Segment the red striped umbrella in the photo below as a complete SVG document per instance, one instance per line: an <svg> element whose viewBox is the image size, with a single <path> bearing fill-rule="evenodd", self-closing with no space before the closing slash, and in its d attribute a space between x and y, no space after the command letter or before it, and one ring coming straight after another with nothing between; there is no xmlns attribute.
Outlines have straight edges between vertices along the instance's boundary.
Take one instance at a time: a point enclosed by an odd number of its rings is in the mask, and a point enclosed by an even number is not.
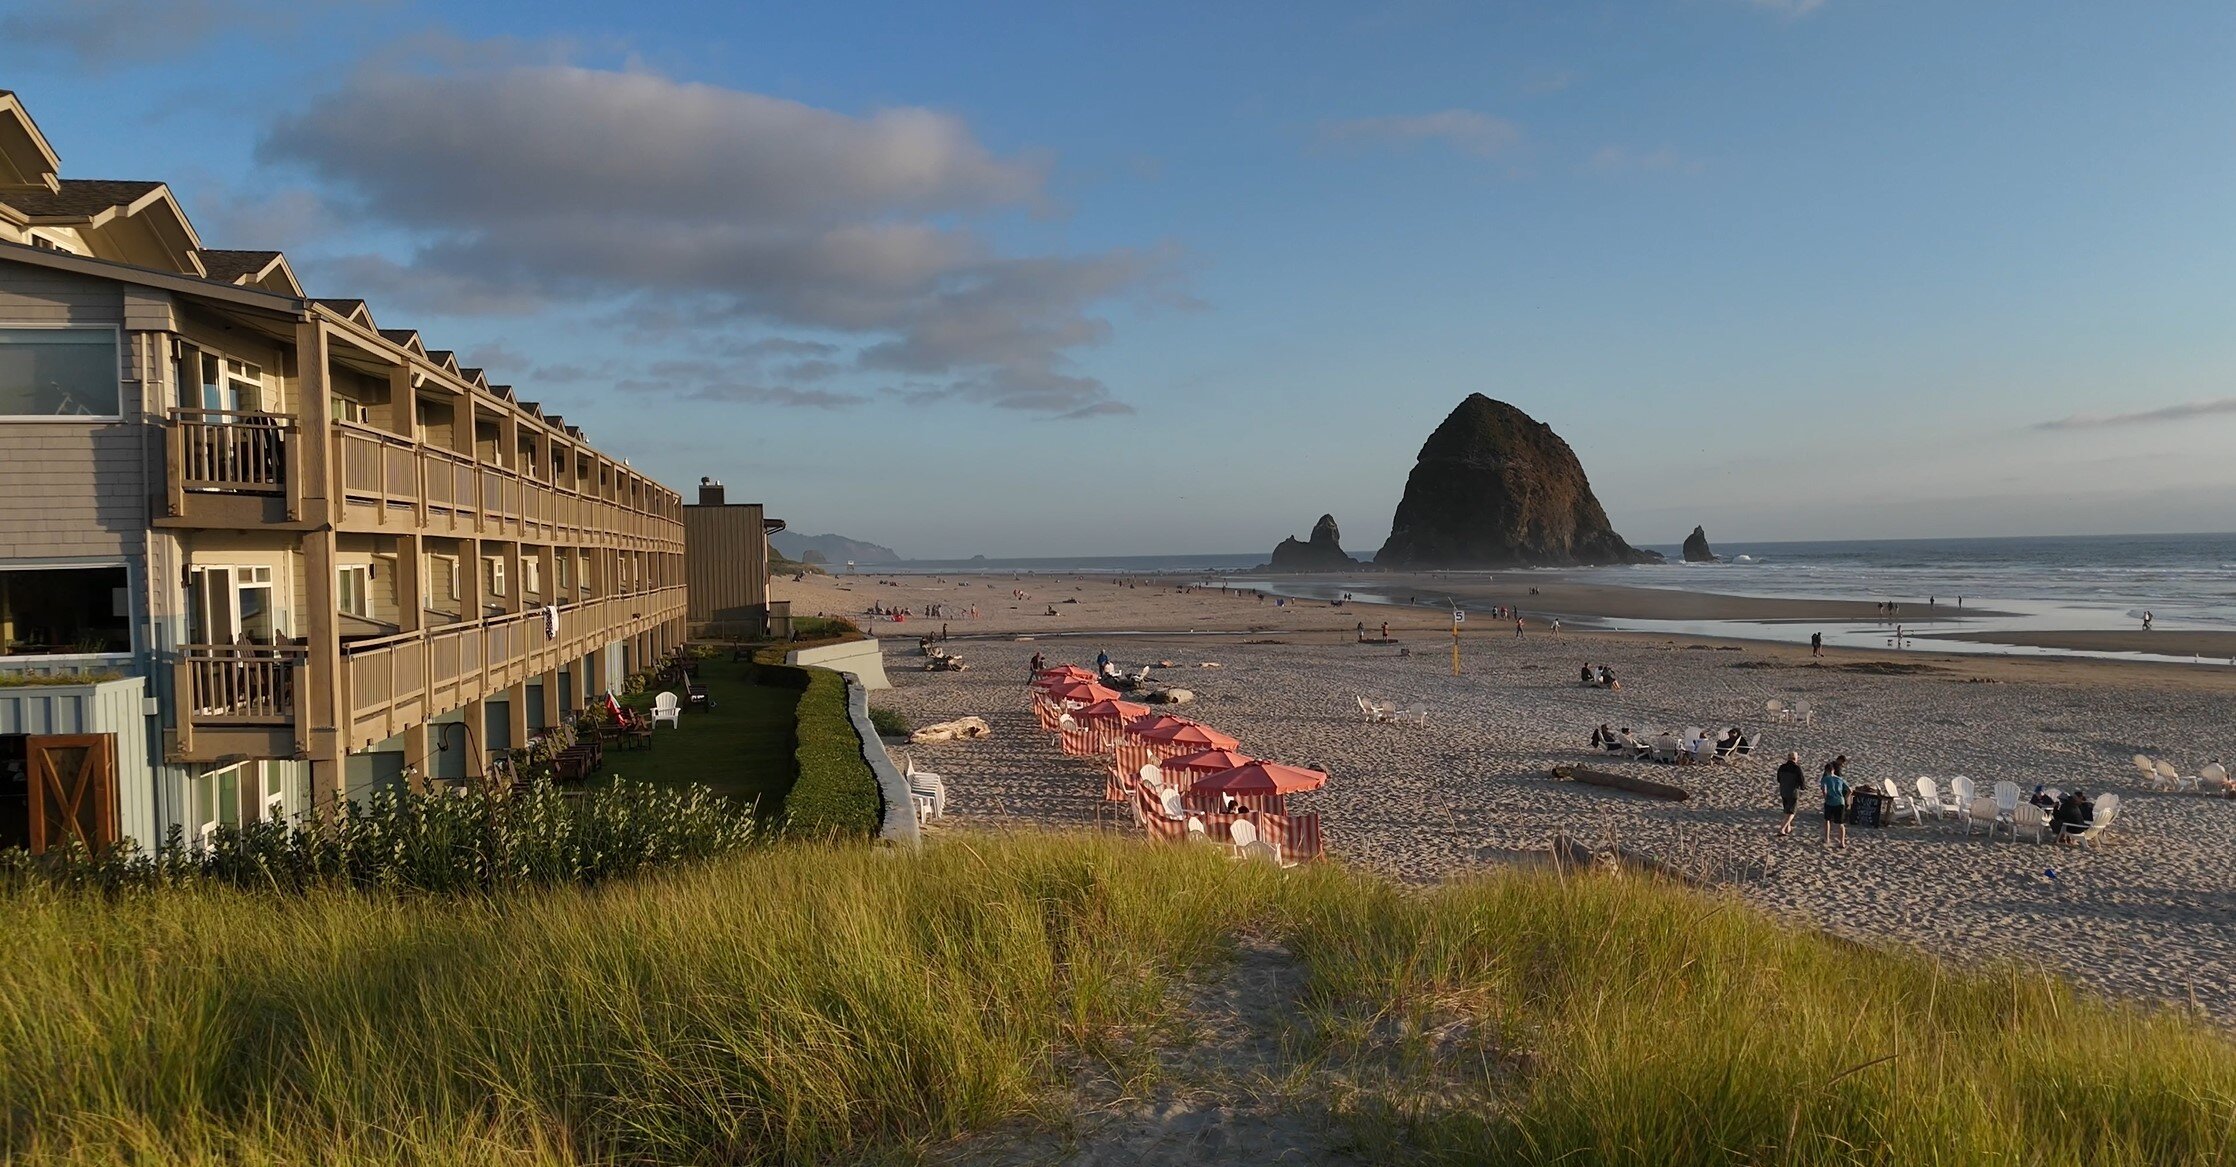
<svg viewBox="0 0 2236 1167"><path fill-rule="evenodd" d="M1144 731L1136 735L1146 741L1166 746L1188 747L1192 750L1221 749L1235 749L1239 744L1237 739L1195 722L1184 722L1177 725L1168 725Z"/></svg>
<svg viewBox="0 0 2236 1167"><path fill-rule="evenodd" d="M1161 769L1168 771L1183 769L1193 771L1206 776L1246 765L1257 759L1230 749L1210 749L1168 758L1159 763Z"/></svg>
<svg viewBox="0 0 2236 1167"><path fill-rule="evenodd" d="M1198 779L1193 785L1195 792L1228 793L1238 796L1293 793L1318 789L1326 783L1329 775L1320 771L1262 760L1254 760L1245 764Z"/></svg>
<svg viewBox="0 0 2236 1167"><path fill-rule="evenodd" d="M1080 703L1084 705L1106 700L1117 700L1120 695L1117 691L1090 681L1081 681L1058 686L1049 690L1049 695L1060 701Z"/></svg>

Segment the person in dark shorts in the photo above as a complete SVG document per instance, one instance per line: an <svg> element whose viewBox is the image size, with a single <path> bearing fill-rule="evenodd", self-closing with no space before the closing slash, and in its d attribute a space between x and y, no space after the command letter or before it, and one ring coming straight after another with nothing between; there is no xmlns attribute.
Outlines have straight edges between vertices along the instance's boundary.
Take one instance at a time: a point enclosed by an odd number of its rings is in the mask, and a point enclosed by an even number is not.
<svg viewBox="0 0 2236 1167"><path fill-rule="evenodd" d="M1776 772L1776 782L1784 818L1778 834L1788 837L1792 834L1799 794L1805 782L1805 774L1799 760L1798 752L1790 752Z"/></svg>
<svg viewBox="0 0 2236 1167"><path fill-rule="evenodd" d="M1825 763L1820 779L1820 788L1823 796L1824 842L1828 848L1832 846L1837 826L1840 849L1845 850L1847 845L1847 828L1846 823L1849 790L1848 785L1840 770L1839 761Z"/></svg>
<svg viewBox="0 0 2236 1167"><path fill-rule="evenodd" d="M1823 640L1823 634L1820 632L1813 632L1810 640L1813 657L1821 655Z"/></svg>

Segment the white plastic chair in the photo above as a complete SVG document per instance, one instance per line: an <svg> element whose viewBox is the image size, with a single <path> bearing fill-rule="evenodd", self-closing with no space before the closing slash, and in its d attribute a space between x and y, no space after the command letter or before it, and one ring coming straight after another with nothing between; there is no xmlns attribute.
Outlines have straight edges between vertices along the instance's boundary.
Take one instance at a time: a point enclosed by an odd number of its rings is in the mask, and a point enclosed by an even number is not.
<svg viewBox="0 0 2236 1167"><path fill-rule="evenodd" d="M2105 793L2094 802L2090 821L2086 828L2075 836L2077 841L2085 845L2093 845L2097 837L2112 825L2120 809L2120 796L2115 793Z"/></svg>
<svg viewBox="0 0 2236 1167"><path fill-rule="evenodd" d="M662 691L656 696L652 712L652 723L655 728L664 721L673 727L680 728L680 705L674 692Z"/></svg>
<svg viewBox="0 0 2236 1167"><path fill-rule="evenodd" d="M1182 796L1178 790L1166 789L1161 792L1160 799L1165 817L1176 820L1187 817L1187 813L1182 801Z"/></svg>
<svg viewBox="0 0 2236 1167"><path fill-rule="evenodd" d="M1187 820L1186 830L1188 841L1192 843L1206 843L1210 841L1206 826L1200 817L1191 815Z"/></svg>
<svg viewBox="0 0 2236 1167"><path fill-rule="evenodd" d="M1371 722L1379 720L1375 704L1367 697L1360 695L1356 699L1360 711L1367 721Z"/></svg>
<svg viewBox="0 0 2236 1167"><path fill-rule="evenodd" d="M2022 803L2016 810L2013 833L2015 840L2018 829L2023 828L2033 832L2035 842L2039 843L2052 824L2048 810L2031 803Z"/></svg>
<svg viewBox="0 0 2236 1167"><path fill-rule="evenodd" d="M2132 764L2139 770L2147 785L2156 785L2158 779L2155 760L2143 754L2134 754L2131 759Z"/></svg>
<svg viewBox="0 0 2236 1167"><path fill-rule="evenodd" d="M1960 813L1970 807L1976 796L1975 786L1969 776L1957 775L1950 780L1950 796Z"/></svg>
<svg viewBox="0 0 2236 1167"><path fill-rule="evenodd" d="M1937 785L1931 777L1919 776L1915 781L1918 802L1920 806L1932 808L1939 819L1947 819L1955 817L1961 809L1961 805L1952 799L1945 801L1942 797Z"/></svg>
<svg viewBox="0 0 2236 1167"><path fill-rule="evenodd" d="M1425 727L1428 719L1428 710L1426 704L1417 702L1403 710L1402 715L1404 719Z"/></svg>
<svg viewBox="0 0 2236 1167"><path fill-rule="evenodd" d="M1765 701L1764 708L1766 712L1774 721L1783 722L1790 720L1790 713L1784 702L1775 699Z"/></svg>
<svg viewBox="0 0 2236 1167"><path fill-rule="evenodd" d="M1889 798L1889 813L1896 816L1907 814L1912 817L1914 825L1922 825L1922 812L1919 804L1903 792L1898 782L1891 779L1880 784L1882 792Z"/></svg>
<svg viewBox="0 0 2236 1167"><path fill-rule="evenodd" d="M1251 844L1258 841L1258 834L1254 824L1246 818L1238 818L1230 826L1230 840L1238 857L1243 854L1243 850Z"/></svg>
<svg viewBox="0 0 2236 1167"><path fill-rule="evenodd" d="M2199 788L2204 791L2218 792L2225 790L2229 782L2228 770L2221 763L2213 762L2201 768L2198 777Z"/></svg>
<svg viewBox="0 0 2236 1167"><path fill-rule="evenodd" d="M2005 780L1996 782L1993 788L1993 798L1996 808L1996 823L2009 829L2015 842L2016 836L2015 810L2023 801L2020 789L2016 782Z"/></svg>
<svg viewBox="0 0 2236 1167"><path fill-rule="evenodd" d="M1164 781L1164 777L1160 768L1154 762L1140 766L1137 776L1137 782L1155 787L1161 787Z"/></svg>
<svg viewBox="0 0 2236 1167"><path fill-rule="evenodd" d="M1975 826L1984 828L1991 841L1998 821L1998 812L1994 799L1987 797L1979 797L1971 800L1968 805L1964 825L1964 833L1968 838Z"/></svg>
<svg viewBox="0 0 2236 1167"><path fill-rule="evenodd" d="M1813 708L1808 700L1798 700L1791 706L1791 713L1794 719L1804 724L1813 724Z"/></svg>
<svg viewBox="0 0 2236 1167"><path fill-rule="evenodd" d="M1264 839L1253 839L1251 842L1237 845L1236 852L1237 858L1244 860L1259 860L1271 862L1278 866L1282 863L1278 849Z"/></svg>

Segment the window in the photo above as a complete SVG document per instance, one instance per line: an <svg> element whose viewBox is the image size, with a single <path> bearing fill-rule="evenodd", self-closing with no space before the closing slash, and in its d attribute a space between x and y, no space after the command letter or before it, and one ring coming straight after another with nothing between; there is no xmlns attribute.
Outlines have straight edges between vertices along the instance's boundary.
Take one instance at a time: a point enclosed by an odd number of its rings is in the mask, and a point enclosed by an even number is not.
<svg viewBox="0 0 2236 1167"><path fill-rule="evenodd" d="M116 417L121 415L121 384L118 332L111 328L0 328L0 416L33 417Z"/></svg>
<svg viewBox="0 0 2236 1167"><path fill-rule="evenodd" d="M558 588L563 591L570 587L570 566L573 556L571 552L563 552L556 555L554 560L555 574L555 581Z"/></svg>
<svg viewBox="0 0 2236 1167"><path fill-rule="evenodd" d="M232 645L242 643L273 644L281 634L275 616L273 569L268 566L211 566L194 566L189 573L189 643L212 645Z"/></svg>
<svg viewBox="0 0 2236 1167"><path fill-rule="evenodd" d="M334 420L362 424L370 424L370 408L363 403L335 393L329 399Z"/></svg>
<svg viewBox="0 0 2236 1167"><path fill-rule="evenodd" d="M337 568L337 609L343 614L370 620L372 613L372 605L370 593L370 568L366 565L352 565Z"/></svg>
<svg viewBox="0 0 2236 1167"><path fill-rule="evenodd" d="M120 566L76 568L0 569L0 655L63 655L131 652L130 603L126 569Z"/></svg>
<svg viewBox="0 0 2236 1167"><path fill-rule="evenodd" d="M541 565L538 557L530 556L522 558L521 571L523 594L541 596L542 592L540 573Z"/></svg>
<svg viewBox="0 0 2236 1167"><path fill-rule="evenodd" d="M427 567L425 575L425 601L430 605L441 603L454 604L459 600L458 585L458 559L452 556L430 554L427 558Z"/></svg>
<svg viewBox="0 0 2236 1167"><path fill-rule="evenodd" d="M484 557L484 589L486 595L492 597L505 595L505 568L503 558L495 556Z"/></svg>

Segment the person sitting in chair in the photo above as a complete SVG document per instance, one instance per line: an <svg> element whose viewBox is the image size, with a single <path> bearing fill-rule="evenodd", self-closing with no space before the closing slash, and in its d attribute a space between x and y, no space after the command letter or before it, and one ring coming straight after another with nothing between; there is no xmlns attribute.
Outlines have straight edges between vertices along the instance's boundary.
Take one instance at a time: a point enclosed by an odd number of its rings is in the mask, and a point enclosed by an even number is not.
<svg viewBox="0 0 2236 1167"><path fill-rule="evenodd" d="M2059 800L2052 815L2052 823L2060 842L2068 842L2086 831L2093 818L2093 804L2081 789L2075 789Z"/></svg>
<svg viewBox="0 0 2236 1167"><path fill-rule="evenodd" d="M1727 758L1731 756L1742 740L1742 735L1737 727L1732 727L1716 742L1715 751L1717 758Z"/></svg>
<svg viewBox="0 0 2236 1167"><path fill-rule="evenodd" d="M1616 745L1617 741L1613 731L1605 722L1593 730L1591 744L1594 749L1607 749Z"/></svg>

